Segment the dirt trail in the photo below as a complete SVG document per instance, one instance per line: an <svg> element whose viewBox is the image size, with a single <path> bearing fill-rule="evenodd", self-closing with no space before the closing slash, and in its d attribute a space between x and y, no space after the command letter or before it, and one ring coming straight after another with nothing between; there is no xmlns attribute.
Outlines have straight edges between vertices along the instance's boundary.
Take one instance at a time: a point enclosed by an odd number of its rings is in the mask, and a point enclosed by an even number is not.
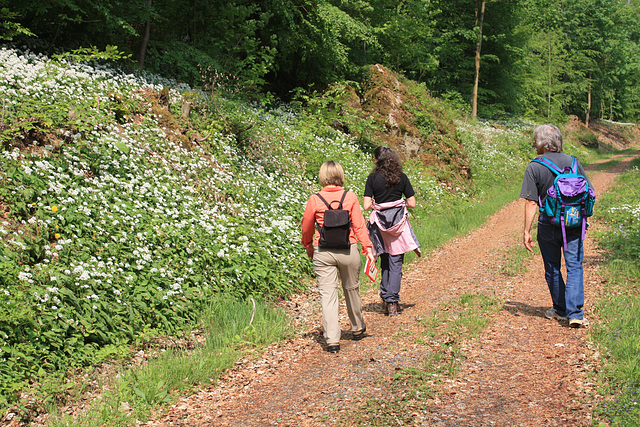
<svg viewBox="0 0 640 427"><path fill-rule="evenodd" d="M385 386L399 368L420 367L429 350L415 341L417 319L430 315L439 303L465 293L482 293L499 296L506 302L492 324L466 350L466 358L456 377L446 382L438 396L430 401L414 415L415 425L454 426L516 425L521 426L590 425L592 387L587 378L591 354L586 339L587 329L573 329L544 317L544 310L551 306L539 255L531 258L525 275L508 278L498 272L503 250L520 244L523 219L523 203L515 200L492 217L480 228L463 237L454 240L409 266L404 274L402 296L403 315L393 318L383 315L375 288L362 297L369 336L361 341L351 341L349 332L344 332L340 353L333 355L322 351L318 310L312 329L304 335L270 348L257 360L239 362L217 385L180 400L163 416L149 422L148 426L331 426L340 422L349 426L350 408L368 398L394 395L394 388ZM588 236L585 242L585 310L588 317L599 285L598 272L600 258ZM630 160L626 158L609 171L588 173L598 194L603 194ZM349 322L343 318L343 332Z"/></svg>

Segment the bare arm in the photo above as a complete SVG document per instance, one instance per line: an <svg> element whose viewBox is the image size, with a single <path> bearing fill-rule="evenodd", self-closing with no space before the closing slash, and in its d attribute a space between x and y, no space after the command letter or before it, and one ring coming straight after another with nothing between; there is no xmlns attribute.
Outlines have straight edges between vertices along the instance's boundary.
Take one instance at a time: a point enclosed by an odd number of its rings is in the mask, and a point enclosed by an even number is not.
<svg viewBox="0 0 640 427"><path fill-rule="evenodd" d="M363 200L363 208L364 210L368 210L371 209L372 205L372 198L370 197L365 196Z"/></svg>
<svg viewBox="0 0 640 427"><path fill-rule="evenodd" d="M523 243L527 250L533 253L533 244L532 237L530 232L532 227L535 216L538 210L538 205L536 201L528 200L525 199L525 218L523 234Z"/></svg>
<svg viewBox="0 0 640 427"><path fill-rule="evenodd" d="M416 207L416 200L414 196L412 196L406 199L406 205L407 207L412 209Z"/></svg>

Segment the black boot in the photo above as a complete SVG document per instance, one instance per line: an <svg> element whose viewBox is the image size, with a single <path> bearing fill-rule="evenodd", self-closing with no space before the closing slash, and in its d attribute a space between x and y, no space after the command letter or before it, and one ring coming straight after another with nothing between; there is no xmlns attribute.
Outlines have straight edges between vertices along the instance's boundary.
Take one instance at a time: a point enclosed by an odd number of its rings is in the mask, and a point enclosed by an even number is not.
<svg viewBox="0 0 640 427"><path fill-rule="evenodd" d="M398 303L396 302L391 302L387 303L387 311L389 316L397 316L398 314Z"/></svg>

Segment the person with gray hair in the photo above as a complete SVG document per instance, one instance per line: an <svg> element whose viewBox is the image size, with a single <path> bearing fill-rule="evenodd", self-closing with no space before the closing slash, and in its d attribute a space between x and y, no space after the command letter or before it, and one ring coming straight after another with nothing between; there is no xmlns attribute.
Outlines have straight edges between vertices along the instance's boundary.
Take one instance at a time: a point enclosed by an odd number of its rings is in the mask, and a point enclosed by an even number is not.
<svg viewBox="0 0 640 427"><path fill-rule="evenodd" d="M562 136L560 130L554 125L547 124L538 126L534 131L533 135L534 137L534 145L539 155L545 152L555 152L559 153L562 152Z"/></svg>
<svg viewBox="0 0 640 427"><path fill-rule="evenodd" d="M588 321L584 315L583 244L581 228L566 228L566 243L561 227L552 223L550 219L541 210L538 219L537 240L543 260L546 280L551 296L553 307L545 311L546 318L562 321L568 321L569 326L575 328L588 325ZM533 161L525 169L520 198L525 198L523 244L533 254L533 246L531 230L536 214L544 204L548 189L553 186L556 175L546 165ZM562 133L556 126L545 124L537 127L533 133L534 140L533 145L538 155L554 164L560 169L571 168L574 158L562 152ZM561 270L561 258L563 253L566 267L566 283ZM583 167L577 162L577 172L586 177Z"/></svg>

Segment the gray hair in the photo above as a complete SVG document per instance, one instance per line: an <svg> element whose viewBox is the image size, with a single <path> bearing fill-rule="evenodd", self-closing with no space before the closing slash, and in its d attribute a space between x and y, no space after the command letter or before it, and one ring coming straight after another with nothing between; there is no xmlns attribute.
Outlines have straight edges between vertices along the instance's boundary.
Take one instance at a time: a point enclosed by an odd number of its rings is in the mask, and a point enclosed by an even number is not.
<svg viewBox="0 0 640 427"><path fill-rule="evenodd" d="M562 134L558 127L550 124L544 124L536 127L533 134L534 138L534 146L537 148L543 148L545 152L562 152Z"/></svg>

